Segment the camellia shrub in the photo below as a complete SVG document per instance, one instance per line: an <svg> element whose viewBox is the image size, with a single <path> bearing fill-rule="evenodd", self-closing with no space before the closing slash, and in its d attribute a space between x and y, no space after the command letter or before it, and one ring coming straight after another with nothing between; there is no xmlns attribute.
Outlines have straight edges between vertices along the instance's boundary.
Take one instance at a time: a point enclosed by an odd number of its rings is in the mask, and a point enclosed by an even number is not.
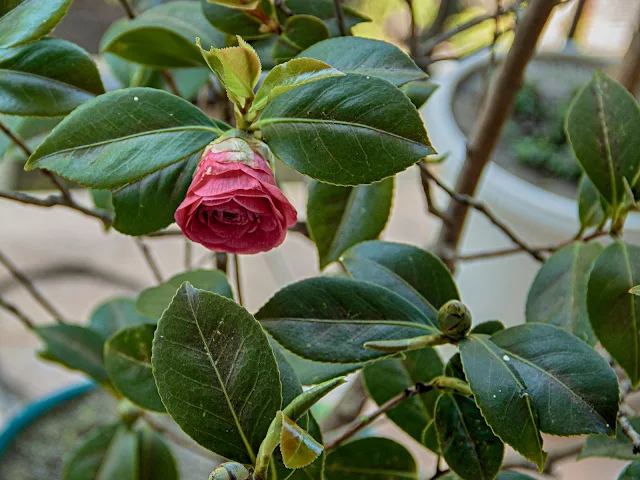
<svg viewBox="0 0 640 480"><path fill-rule="evenodd" d="M133 300L115 299L98 310L88 325L33 322L18 307L0 299L0 306L43 340L42 358L85 373L120 401L118 422L95 428L66 461L63 480L177 479L178 473L172 454L149 412L166 413L194 442L227 460L211 472L210 480L341 479L418 479L417 462L405 446L387 438L360 435L362 430L383 414L442 462L431 479L527 479L512 469L548 471L562 455L611 456L632 460L640 448L639 421L624 398L640 384L640 247L624 241L624 223L640 195L640 107L626 87L599 71L573 100L566 118L566 135L584 174L578 199L581 232L560 245L533 248L472 195L514 102L526 66L542 28L559 1L535 0L503 9L495 16L514 33L511 49L497 67L456 188L446 186L428 166L438 160L418 111L433 90L425 71L437 58L433 48L493 15L454 28L418 28L414 17L408 37L411 56L391 43L348 35L367 16L334 0L221 0L121 3L128 17L114 23L100 42L104 60L124 88L106 92L93 58L71 42L48 36L72 0L7 0L0 2L0 109L2 130L27 160L24 169L43 173L61 192L44 198L21 192L0 192L2 198L35 206L73 209L122 234L138 237L181 235L216 252L218 269L187 271L142 292ZM453 275L458 241L469 208L482 212L515 243L514 249L487 255L528 254L542 264L528 296L525 324L506 329L500 321L474 318L461 299ZM226 278L227 257L265 252L280 245L288 234L307 236L317 247L321 269L337 261L343 272L308 279L283 287L256 312L246 311ZM429 212L442 219L442 236L432 252L414 246L377 240L390 214L395 175L413 166L419 167ZM358 409L333 431L322 431L310 408L352 374L379 409L363 417ZM310 179L305 223L275 182L280 163ZM578 450L563 453L545 451L542 434L587 437ZM446 211L434 204L430 189L442 188L452 199ZM0 253L0 261L22 284L31 285L18 268ZM76 200L78 188L90 189L96 205L88 206ZM634 461L620 478L637 478L640 463ZM446 363L438 350L443 344L458 350ZM524 458L503 462L507 444ZM339 408L361 393L351 387Z"/></svg>

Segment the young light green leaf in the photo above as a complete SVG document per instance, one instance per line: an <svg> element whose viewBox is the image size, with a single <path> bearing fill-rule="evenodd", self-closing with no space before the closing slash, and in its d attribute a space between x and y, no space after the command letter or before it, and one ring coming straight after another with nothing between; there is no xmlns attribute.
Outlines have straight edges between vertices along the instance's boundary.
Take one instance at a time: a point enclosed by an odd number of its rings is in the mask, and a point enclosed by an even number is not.
<svg viewBox="0 0 640 480"><path fill-rule="evenodd" d="M268 105L253 127L261 130L267 143L277 157L293 169L320 181L340 185L355 185L373 183L400 172L425 157L434 153L421 120L414 105L403 93L386 81L376 78L352 74L322 80L291 91L277 98Z"/></svg>
<svg viewBox="0 0 640 480"><path fill-rule="evenodd" d="M291 60L283 64L275 66L268 74L257 92L251 107L250 112L258 112L264 109L268 102L288 91L319 80L336 76L343 76L343 73L318 60L301 58Z"/></svg>
<svg viewBox="0 0 640 480"><path fill-rule="evenodd" d="M403 358L392 358L380 360L364 367L364 378L367 390L371 398L380 406L407 388L413 387L418 382L427 382L443 374L443 363L435 349L428 348L405 353ZM387 413L387 417L416 440L435 452L440 451L433 423L435 406L439 393L436 389L427 393L407 399Z"/></svg>
<svg viewBox="0 0 640 480"><path fill-rule="evenodd" d="M152 358L153 371L160 396L168 412L187 434L203 446L229 459L243 463L253 462L259 447L268 430L271 420L281 408L282 392L276 360L262 328L246 310L231 300L216 294L193 288L189 283L184 283L161 318L153 341Z"/></svg>
<svg viewBox="0 0 640 480"><path fill-rule="evenodd" d="M526 322L549 323L560 327L572 333L591 345L595 345L596 339L590 324L586 305L587 285L591 269L596 258L604 248L599 243L589 243L575 242L554 253L539 271L530 289L526 306Z"/></svg>
<svg viewBox="0 0 640 480"><path fill-rule="evenodd" d="M422 108L431 96L437 89L439 85L425 80L415 80L417 81L412 81L401 86L401 89L412 102L419 111Z"/></svg>
<svg viewBox="0 0 640 480"><path fill-rule="evenodd" d="M491 337L491 341L502 351L502 360L518 372L523 380L539 414L539 426L541 431L549 434L562 436L590 434L613 435L618 411L618 396L617 377L607 361L590 347L569 333L552 325L542 324L526 324L501 331Z"/></svg>
<svg viewBox="0 0 640 480"><path fill-rule="evenodd" d="M276 63L282 63L293 58L301 52L320 41L328 39L330 35L328 28L319 18L309 15L295 15L288 18L284 26L282 33L276 42L272 51L273 57Z"/></svg>
<svg viewBox="0 0 640 480"><path fill-rule="evenodd" d="M206 145L215 139L222 131L219 125L190 103L163 91L149 88L131 88L107 93L85 103L64 119L35 151L26 166L29 170L41 168L53 171L66 178L89 187L115 191L116 227L125 233L139 235L153 232L170 224L175 210L182 199L190 181L190 174L198 161L191 157L198 155ZM155 220L143 222L144 230L133 221L130 216L137 218L149 216ZM155 201L157 191L172 193L161 202ZM137 202L135 207L128 204L132 199Z"/></svg>
<svg viewBox="0 0 640 480"><path fill-rule="evenodd" d="M122 297L115 297L104 302L97 307L92 313L90 319L90 328L103 336L105 340L123 328L134 326L145 323L151 323L150 319L139 314L136 310L135 303L135 299Z"/></svg>
<svg viewBox="0 0 640 480"><path fill-rule="evenodd" d="M195 288L219 294L228 298L233 298L233 294L227 278L225 274L218 270L200 270L191 271L176 275L161 285L143 290L136 301L135 307L138 312L143 315L154 320L158 320L171 302L177 291L184 282L188 282Z"/></svg>
<svg viewBox="0 0 640 480"><path fill-rule="evenodd" d="M81 104L97 95L105 93L96 64L88 53L74 44L60 39L47 38L39 41L15 48L0 51L0 113L11 115L50 117L66 115Z"/></svg>
<svg viewBox="0 0 640 480"><path fill-rule="evenodd" d="M280 447L284 464L287 468L294 469L303 468L315 461L319 457L325 448L319 443L307 432L300 427L292 420L282 413L278 414L282 416L282 424L280 442Z"/></svg>
<svg viewBox="0 0 640 480"><path fill-rule="evenodd" d="M358 280L374 283L393 291L398 294L418 308L435 326L438 311L448 300L460 299L456 284L450 272L441 260L436 256L415 246L381 241L362 242L346 251L340 260L352 277Z"/></svg>
<svg viewBox="0 0 640 480"><path fill-rule="evenodd" d="M610 214L610 207L602 197L593 183L588 176L583 175L580 181L578 199L578 212L582 231L592 227L598 227L602 225Z"/></svg>
<svg viewBox="0 0 640 480"><path fill-rule="evenodd" d="M98 383L109 384L109 377L103 363L103 357L104 337L91 329L81 326L66 324L56 324L56 325L36 327L34 331L44 343L44 349L38 354L43 359L61 364L71 369L83 372L95 379Z"/></svg>
<svg viewBox="0 0 640 480"><path fill-rule="evenodd" d="M158 393L152 371L151 359L153 336L156 329L155 325L145 324L122 329L107 341L104 348L104 360L106 368L112 383L117 390L134 403L146 409L155 411L164 412L165 408Z"/></svg>
<svg viewBox="0 0 640 480"><path fill-rule="evenodd" d="M345 383L345 377L340 377L338 378L332 379L315 386L301 393L283 408L283 414L287 417L296 421L314 405L325 396L336 388Z"/></svg>
<svg viewBox="0 0 640 480"><path fill-rule="evenodd" d="M26 0L19 2L11 2L0 9L0 49L10 48L36 41L49 33L65 15L70 5L72 0Z"/></svg>
<svg viewBox="0 0 640 480"><path fill-rule="evenodd" d="M206 49L225 46L225 36L210 25L205 17L199 4L191 1L177 1L157 6L145 11L133 20L125 22L107 32L101 43L101 52L114 54L132 62L160 69L198 67L206 64L194 42L197 36Z"/></svg>
<svg viewBox="0 0 640 480"><path fill-rule="evenodd" d="M435 412L435 424L441 451L444 458L450 468L463 478L483 480L494 479L500 469L504 453L504 445L500 439L494 435L491 429L486 423L473 399L454 394L445 393L439 396Z"/></svg>
<svg viewBox="0 0 640 480"><path fill-rule="evenodd" d="M318 182L311 183L309 187L309 196L307 206L307 223L311 237L315 243L318 250L320 267L324 268L330 263L339 259L342 254L349 248L361 242L376 239L384 229L390 215L392 205L394 188L394 178L389 178L377 183L355 187L344 187Z"/></svg>
<svg viewBox="0 0 640 480"><path fill-rule="evenodd" d="M316 44L301 53L298 57L306 57L318 59L345 73L352 73L381 78L390 82L396 86L400 86L415 80L425 80L428 76L415 63L409 56L396 46L386 42L359 37L350 36L329 39Z"/></svg>
<svg viewBox="0 0 640 480"><path fill-rule="evenodd" d="M369 437L352 441L345 444L329 454L327 458L325 473L326 480L382 480L401 479L418 480L418 473L416 463L410 452L403 446L390 439L375 437Z"/></svg>
<svg viewBox="0 0 640 480"><path fill-rule="evenodd" d="M254 99L254 89L258 82L261 74L261 66L259 57L253 48L240 37L238 37L239 47L212 48L208 51L203 49L199 40L197 38L196 43L199 48L204 59L226 89L230 99L239 106L243 106L246 99Z"/></svg>
<svg viewBox="0 0 640 480"><path fill-rule="evenodd" d="M640 247L617 241L604 250L597 258L590 275L587 291L587 308L591 325L596 336L602 345L626 372L635 388L640 384L640 297L629 294L629 290L640 282Z"/></svg>
<svg viewBox="0 0 640 480"><path fill-rule="evenodd" d="M381 357L386 353L366 349L362 346L366 341L398 339L438 332L434 326L413 306L391 291L372 284L341 278L312 278L288 286L278 292L257 312L256 317L277 342L295 354L314 361L336 363L359 363Z"/></svg>
<svg viewBox="0 0 640 480"><path fill-rule="evenodd" d="M637 455L633 453L633 445L630 439L624 433L618 424L615 438L603 436L589 436L587 437L583 448L578 457L578 460L585 458L596 457L602 457L633 461L637 459ZM628 419L636 431L640 430L640 416Z"/></svg>
<svg viewBox="0 0 640 480"><path fill-rule="evenodd" d="M637 102L627 89L602 72L595 72L590 81L574 100L568 114L566 128L569 139L577 158L592 182L612 208L614 220L618 217L620 207L625 198L624 177L628 182L636 197L640 192L640 137L634 134L640 129L640 108Z"/></svg>
<svg viewBox="0 0 640 480"><path fill-rule="evenodd" d="M509 359L486 335L473 335L463 339L459 346L465 373L475 397L476 402L487 422L498 437L536 465L542 471L546 462L547 454L542 448L542 439L540 435L538 413L527 390L527 385L519 373L505 357ZM493 372L489 377L488 371Z"/></svg>
<svg viewBox="0 0 640 480"><path fill-rule="evenodd" d="M640 296L640 285L637 285L629 289L629 293L638 296Z"/></svg>

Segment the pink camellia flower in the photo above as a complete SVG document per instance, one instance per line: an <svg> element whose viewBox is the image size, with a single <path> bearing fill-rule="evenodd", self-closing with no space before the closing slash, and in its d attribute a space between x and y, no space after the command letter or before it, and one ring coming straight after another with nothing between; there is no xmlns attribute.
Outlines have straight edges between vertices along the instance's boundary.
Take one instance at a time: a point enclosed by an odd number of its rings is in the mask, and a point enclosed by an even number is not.
<svg viewBox="0 0 640 480"><path fill-rule="evenodd" d="M266 144L238 130L228 132L213 142L205 149L185 199L175 213L175 220L187 238L214 251L243 254L250 254L268 251L278 246L284 241L288 228L297 222L297 212L277 186L272 172L273 156Z"/></svg>

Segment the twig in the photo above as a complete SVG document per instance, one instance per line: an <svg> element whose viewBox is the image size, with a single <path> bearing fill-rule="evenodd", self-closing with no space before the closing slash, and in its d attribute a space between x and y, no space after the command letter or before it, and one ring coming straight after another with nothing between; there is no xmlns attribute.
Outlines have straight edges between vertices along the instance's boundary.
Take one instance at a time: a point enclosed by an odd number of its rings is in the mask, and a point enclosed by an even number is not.
<svg viewBox="0 0 640 480"><path fill-rule="evenodd" d="M184 257L185 265L185 270L190 271L192 268L192 244L190 240L185 238L184 249L185 259Z"/></svg>
<svg viewBox="0 0 640 480"><path fill-rule="evenodd" d="M632 93L635 93L636 90L640 81L640 26L639 26L635 32L628 50L622 62L620 71L618 74L618 79L623 86ZM640 24L640 18L637 22Z"/></svg>
<svg viewBox="0 0 640 480"><path fill-rule="evenodd" d="M130 19L135 19L136 15L130 4L129 4L127 0L120 0L120 2L127 15Z"/></svg>
<svg viewBox="0 0 640 480"><path fill-rule="evenodd" d="M237 298L239 305L243 306L242 285L240 270L240 260L239 262L240 257L238 254L234 254L234 260L235 278Z"/></svg>
<svg viewBox="0 0 640 480"><path fill-rule="evenodd" d="M446 218L444 214L436 205L432 195L431 186L431 176L429 171L428 173L426 166L424 168L420 168L421 177L421 181L422 187L427 204L427 209L429 213L446 222Z"/></svg>
<svg viewBox="0 0 640 480"><path fill-rule="evenodd" d="M32 321L22 312L15 306L7 302L0 298L0 307L1 307L15 316L26 328L30 330L34 328L34 322Z"/></svg>
<svg viewBox="0 0 640 480"><path fill-rule="evenodd" d="M433 48L437 43L427 42L432 39L437 35L441 35L443 27L447 18L451 3L451 0L441 0L436 17L430 27L421 36L421 40L426 42L426 54L430 55Z"/></svg>
<svg viewBox="0 0 640 480"><path fill-rule="evenodd" d="M574 39L577 29L580 20L585 6L586 0L578 0L576 11L572 20L572 25L571 23L570 29L567 36L568 39Z"/></svg>
<svg viewBox="0 0 640 480"><path fill-rule="evenodd" d="M483 79L482 96L480 102L481 106L486 100L491 78L496 66L496 51L495 47L498 40L501 35L500 22L499 23L502 8L501 5L501 0L496 0L496 9L494 17L494 29L492 41L490 45L489 63Z"/></svg>
<svg viewBox="0 0 640 480"><path fill-rule="evenodd" d="M632 442L633 454L640 454L640 435L629 421L628 417L633 417L635 413L629 406L624 403L620 404L620 412L618 418L618 423L620 427L623 432Z"/></svg>
<svg viewBox="0 0 640 480"><path fill-rule="evenodd" d="M525 69L534 54L537 41L548 19L559 0L532 0L521 23L515 33L513 44L499 70L470 136L465 160L459 173L455 189L458 194L472 197L476 190L482 174L502 133L503 127L509 116L514 101L522 83ZM436 247L436 253L456 254L470 205L468 202L451 202L447 210L447 216L452 222L443 226ZM449 268L454 271L456 265L447 261ZM535 259L541 258L536 252L530 252Z"/></svg>
<svg viewBox="0 0 640 480"><path fill-rule="evenodd" d="M414 9L413 0L405 0L408 6L410 14L409 42L409 49L411 57L416 57L418 54L418 41L417 28ZM443 3L450 1L448 0L443 0Z"/></svg>
<svg viewBox="0 0 640 480"><path fill-rule="evenodd" d="M320 422L321 430L325 432L330 432L340 428L354 421L358 416L362 410L368 398L367 392L364 383L362 372L358 372L356 377L343 394L330 413Z"/></svg>
<svg viewBox="0 0 640 480"><path fill-rule="evenodd" d="M484 203L466 194L460 194L448 187L430 173L427 166L424 162L420 162L419 166L423 172L451 197L457 203L462 205L471 207L483 214L515 244L519 247L519 249L525 251L535 259L540 262L544 262L545 258L538 252L533 249L529 246L513 232L511 228L495 216Z"/></svg>
<svg viewBox="0 0 640 480"><path fill-rule="evenodd" d="M162 69L161 74L168 85L173 94L177 96L181 96L180 92L174 79L170 72L163 70Z"/></svg>
<svg viewBox="0 0 640 480"><path fill-rule="evenodd" d="M168 438L172 442L201 456L213 460L224 461L223 457L218 456L214 453L209 451L190 440L175 433L166 427L162 425L147 413L143 413L142 417L149 427Z"/></svg>
<svg viewBox="0 0 640 480"><path fill-rule="evenodd" d="M456 261L471 261L487 259L521 253L526 253L520 246L491 251L474 253L475 254L457 255L451 258ZM585 242L604 236L611 232L600 230L581 238L572 238L557 244L532 248L533 251L540 254L545 253L552 253L578 240Z"/></svg>
<svg viewBox="0 0 640 480"><path fill-rule="evenodd" d="M339 31L341 36L346 36L350 35L345 23L344 14L342 8L342 0L334 0L334 7L335 15Z"/></svg>
<svg viewBox="0 0 640 480"><path fill-rule="evenodd" d="M155 278L158 283L163 283L163 278L158 266L149 248L144 241L140 238L136 238L135 241L143 255Z"/></svg>
<svg viewBox="0 0 640 480"><path fill-rule="evenodd" d="M7 270L31 295L42 307L45 310L59 323L64 323L62 315L38 290L28 277L14 265L6 255L0 251L0 262Z"/></svg>
<svg viewBox="0 0 640 480"><path fill-rule="evenodd" d="M73 200L70 200L61 196L53 195L43 198L39 198L31 195L18 192L0 192L0 198L4 198L26 204L43 207L65 206L66 207L77 211L85 215L99 219L106 227L110 225L113 219L107 212L94 210L84 207Z"/></svg>
<svg viewBox="0 0 640 480"><path fill-rule="evenodd" d="M386 402L370 415L362 416L357 420L341 435L336 439L325 445L325 451L329 452L343 443L363 428L385 413L391 410L404 401L417 395L429 392L434 388L432 385L424 383L418 383L413 387L407 388L402 392Z"/></svg>

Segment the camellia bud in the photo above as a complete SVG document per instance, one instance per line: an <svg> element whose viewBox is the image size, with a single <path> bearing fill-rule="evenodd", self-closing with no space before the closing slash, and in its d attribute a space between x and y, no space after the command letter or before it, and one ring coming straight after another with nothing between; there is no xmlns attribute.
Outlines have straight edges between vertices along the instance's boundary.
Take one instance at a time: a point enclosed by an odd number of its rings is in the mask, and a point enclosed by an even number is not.
<svg viewBox="0 0 640 480"><path fill-rule="evenodd" d="M234 462L229 462L219 465L210 475L209 480L252 480L252 476L248 469L244 465Z"/></svg>
<svg viewBox="0 0 640 480"><path fill-rule="evenodd" d="M437 319L439 327L445 336L454 340L460 340L465 337L471 328L472 322L472 316L470 310L461 302L457 300L450 300L443 305L438 312Z"/></svg>

